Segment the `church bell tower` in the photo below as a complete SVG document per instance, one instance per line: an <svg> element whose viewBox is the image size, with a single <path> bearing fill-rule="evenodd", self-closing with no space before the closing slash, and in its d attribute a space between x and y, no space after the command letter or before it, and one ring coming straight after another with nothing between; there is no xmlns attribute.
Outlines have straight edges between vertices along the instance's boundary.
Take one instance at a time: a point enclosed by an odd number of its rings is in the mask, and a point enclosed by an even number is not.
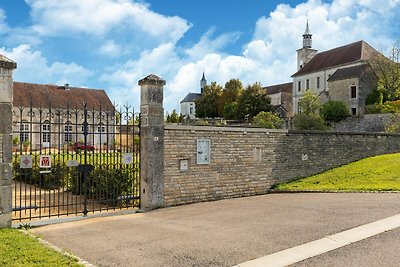
<svg viewBox="0 0 400 267"><path fill-rule="evenodd" d="M207 84L207 81L205 77L204 71L203 70L203 75L201 80L200 81L201 95L205 94L204 93L204 88Z"/></svg>
<svg viewBox="0 0 400 267"><path fill-rule="evenodd" d="M304 65L308 63L316 54L318 50L312 49L312 35L310 32L308 20L307 19L306 28L306 29L303 35L303 46L302 48L297 50L297 70L299 70L304 67Z"/></svg>

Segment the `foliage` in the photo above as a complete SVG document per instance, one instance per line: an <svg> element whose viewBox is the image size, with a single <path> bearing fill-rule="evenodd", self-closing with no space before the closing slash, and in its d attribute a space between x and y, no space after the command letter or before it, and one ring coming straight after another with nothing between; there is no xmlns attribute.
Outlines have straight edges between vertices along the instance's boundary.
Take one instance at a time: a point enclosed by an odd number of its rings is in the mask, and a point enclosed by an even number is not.
<svg viewBox="0 0 400 267"><path fill-rule="evenodd" d="M208 121L207 120L203 120L199 119L201 120L196 120L194 124L196 126L205 126L209 125Z"/></svg>
<svg viewBox="0 0 400 267"><path fill-rule="evenodd" d="M328 122L339 122L341 121L350 115L349 111L345 103L340 101L329 101L323 105L321 111L321 115L324 120Z"/></svg>
<svg viewBox="0 0 400 267"><path fill-rule="evenodd" d="M17 136L13 138L12 141L13 145L18 145L20 141L19 142L19 137Z"/></svg>
<svg viewBox="0 0 400 267"><path fill-rule="evenodd" d="M400 62L399 60L400 56L400 52L399 43L396 43L392 48L388 56L386 57L380 54L375 55L370 62L371 66L378 77L378 91L382 93L383 97L383 101L392 101L400 99Z"/></svg>
<svg viewBox="0 0 400 267"><path fill-rule="evenodd" d="M400 177L398 171L398 166L400 166L400 154L388 154L364 159L328 171L323 173L284 184L279 185L275 187L278 190L320 190L355 191L400 191Z"/></svg>
<svg viewBox="0 0 400 267"><path fill-rule="evenodd" d="M293 125L296 130L327 130L327 126L326 126L325 122L318 113L318 112L321 107L318 96L310 91L306 91L304 95L299 101L299 105L301 113L297 114L293 117Z"/></svg>
<svg viewBox="0 0 400 267"><path fill-rule="evenodd" d="M276 129L280 127L282 123L283 122L281 118L270 112L266 112L262 111L254 117L253 122L255 125L260 127L272 129Z"/></svg>
<svg viewBox="0 0 400 267"><path fill-rule="evenodd" d="M243 92L243 86L242 82L238 79L232 79L227 82L226 82L218 101L218 110L219 114L225 116L224 113L225 107L232 104L233 103L237 102L239 98Z"/></svg>
<svg viewBox="0 0 400 267"><path fill-rule="evenodd" d="M399 113L393 114L391 118L391 123L386 127L386 131L390 133L400 133L400 111Z"/></svg>
<svg viewBox="0 0 400 267"><path fill-rule="evenodd" d="M383 104L379 104L371 105L366 106L367 112L367 113L374 114L394 113L400 112L400 100L396 100L398 101L388 101Z"/></svg>
<svg viewBox="0 0 400 267"><path fill-rule="evenodd" d="M381 92L376 89L374 89L371 94L370 94L367 96L365 104L367 105L382 104L383 102L383 96L382 92Z"/></svg>
<svg viewBox="0 0 400 267"><path fill-rule="evenodd" d="M174 109L171 114L169 114L167 113L166 119L166 123L178 123L182 122L184 116L182 114L178 115L175 109Z"/></svg>
<svg viewBox="0 0 400 267"><path fill-rule="evenodd" d="M314 114L318 113L317 112L321 107L318 96L309 90L305 92L303 97L299 100L299 105L301 113L307 115Z"/></svg>
<svg viewBox="0 0 400 267"><path fill-rule="evenodd" d="M242 120L246 115L253 117L262 111L267 111L265 112L271 111L271 98L267 94L266 90L261 87L260 83L255 83L252 85L247 86L240 97L238 101L238 114Z"/></svg>
<svg viewBox="0 0 400 267"><path fill-rule="evenodd" d="M25 140L23 143L24 148L28 148L30 145L30 141L29 140Z"/></svg>
<svg viewBox="0 0 400 267"><path fill-rule="evenodd" d="M39 241L29 236L18 230L12 229L0 229L0 266L50 266L54 267L69 266L83 266L78 264L76 259L63 255L39 243Z"/></svg>
<svg viewBox="0 0 400 267"><path fill-rule="evenodd" d="M219 117L218 106L218 101L222 91L222 87L215 82L212 82L211 85L206 85L204 88L204 92L202 96L198 98L195 102L196 108L196 117L201 118L212 118Z"/></svg>
<svg viewBox="0 0 400 267"><path fill-rule="evenodd" d="M223 111L223 116L225 119L229 119L233 120L234 119L238 119L239 117L238 110L239 112L239 107L237 102L233 102L225 105Z"/></svg>
<svg viewBox="0 0 400 267"><path fill-rule="evenodd" d="M326 125L324 120L317 114L311 114L307 115L303 113L299 113L301 114L296 114L293 118L293 124L295 129L298 130L327 130L328 128Z"/></svg>

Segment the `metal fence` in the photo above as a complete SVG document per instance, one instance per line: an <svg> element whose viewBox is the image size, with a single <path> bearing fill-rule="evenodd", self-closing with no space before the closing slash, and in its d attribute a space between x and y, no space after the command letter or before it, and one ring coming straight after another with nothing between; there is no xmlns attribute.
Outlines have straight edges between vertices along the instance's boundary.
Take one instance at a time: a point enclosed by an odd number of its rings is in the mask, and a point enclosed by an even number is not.
<svg viewBox="0 0 400 267"><path fill-rule="evenodd" d="M89 109L85 103L81 109L28 107L13 107L13 220L21 221L47 217L82 214L86 216L89 212L106 211L139 207L140 157L139 115L129 106L111 110L102 110L101 107Z"/></svg>

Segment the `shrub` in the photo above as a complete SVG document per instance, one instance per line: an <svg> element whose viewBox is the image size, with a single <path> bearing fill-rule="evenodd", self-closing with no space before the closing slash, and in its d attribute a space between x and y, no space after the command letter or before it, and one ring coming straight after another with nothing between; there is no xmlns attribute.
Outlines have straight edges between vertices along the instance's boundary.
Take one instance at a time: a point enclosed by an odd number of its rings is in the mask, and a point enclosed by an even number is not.
<svg viewBox="0 0 400 267"><path fill-rule="evenodd" d="M279 117L274 114L270 112L266 112L262 111L255 116L253 120L253 124L260 127L272 129L276 129L280 127L283 121Z"/></svg>
<svg viewBox="0 0 400 267"><path fill-rule="evenodd" d="M323 105L321 111L321 116L328 122L339 122L344 119L350 115L349 111L345 103L340 101L329 101Z"/></svg>
<svg viewBox="0 0 400 267"><path fill-rule="evenodd" d="M298 114L293 117L293 124L295 129L298 130L327 130L328 128L322 118L316 114L311 114L307 115L302 113Z"/></svg>

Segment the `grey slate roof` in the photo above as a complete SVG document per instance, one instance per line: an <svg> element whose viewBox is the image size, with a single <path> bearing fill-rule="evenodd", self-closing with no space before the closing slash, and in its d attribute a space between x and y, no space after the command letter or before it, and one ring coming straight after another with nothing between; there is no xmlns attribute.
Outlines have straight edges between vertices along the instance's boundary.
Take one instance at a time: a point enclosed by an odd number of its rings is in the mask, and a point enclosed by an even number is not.
<svg viewBox="0 0 400 267"><path fill-rule="evenodd" d="M197 99L202 95L199 93L190 93L179 103L195 102L196 98Z"/></svg>
<svg viewBox="0 0 400 267"><path fill-rule="evenodd" d="M291 82L288 83L280 84L269 86L263 87L267 92L268 95L273 94L280 93L280 92L292 93L293 83Z"/></svg>
<svg viewBox="0 0 400 267"><path fill-rule="evenodd" d="M364 41L360 41L343 46L335 48L327 51L316 54L304 67L291 76L294 77L323 70L329 68L346 64L370 60L370 59L379 52Z"/></svg>
<svg viewBox="0 0 400 267"><path fill-rule="evenodd" d="M338 70L327 80L331 82L334 81L341 80L358 77L363 73L368 66L368 64L361 64L363 65L359 65L351 67L338 69Z"/></svg>

